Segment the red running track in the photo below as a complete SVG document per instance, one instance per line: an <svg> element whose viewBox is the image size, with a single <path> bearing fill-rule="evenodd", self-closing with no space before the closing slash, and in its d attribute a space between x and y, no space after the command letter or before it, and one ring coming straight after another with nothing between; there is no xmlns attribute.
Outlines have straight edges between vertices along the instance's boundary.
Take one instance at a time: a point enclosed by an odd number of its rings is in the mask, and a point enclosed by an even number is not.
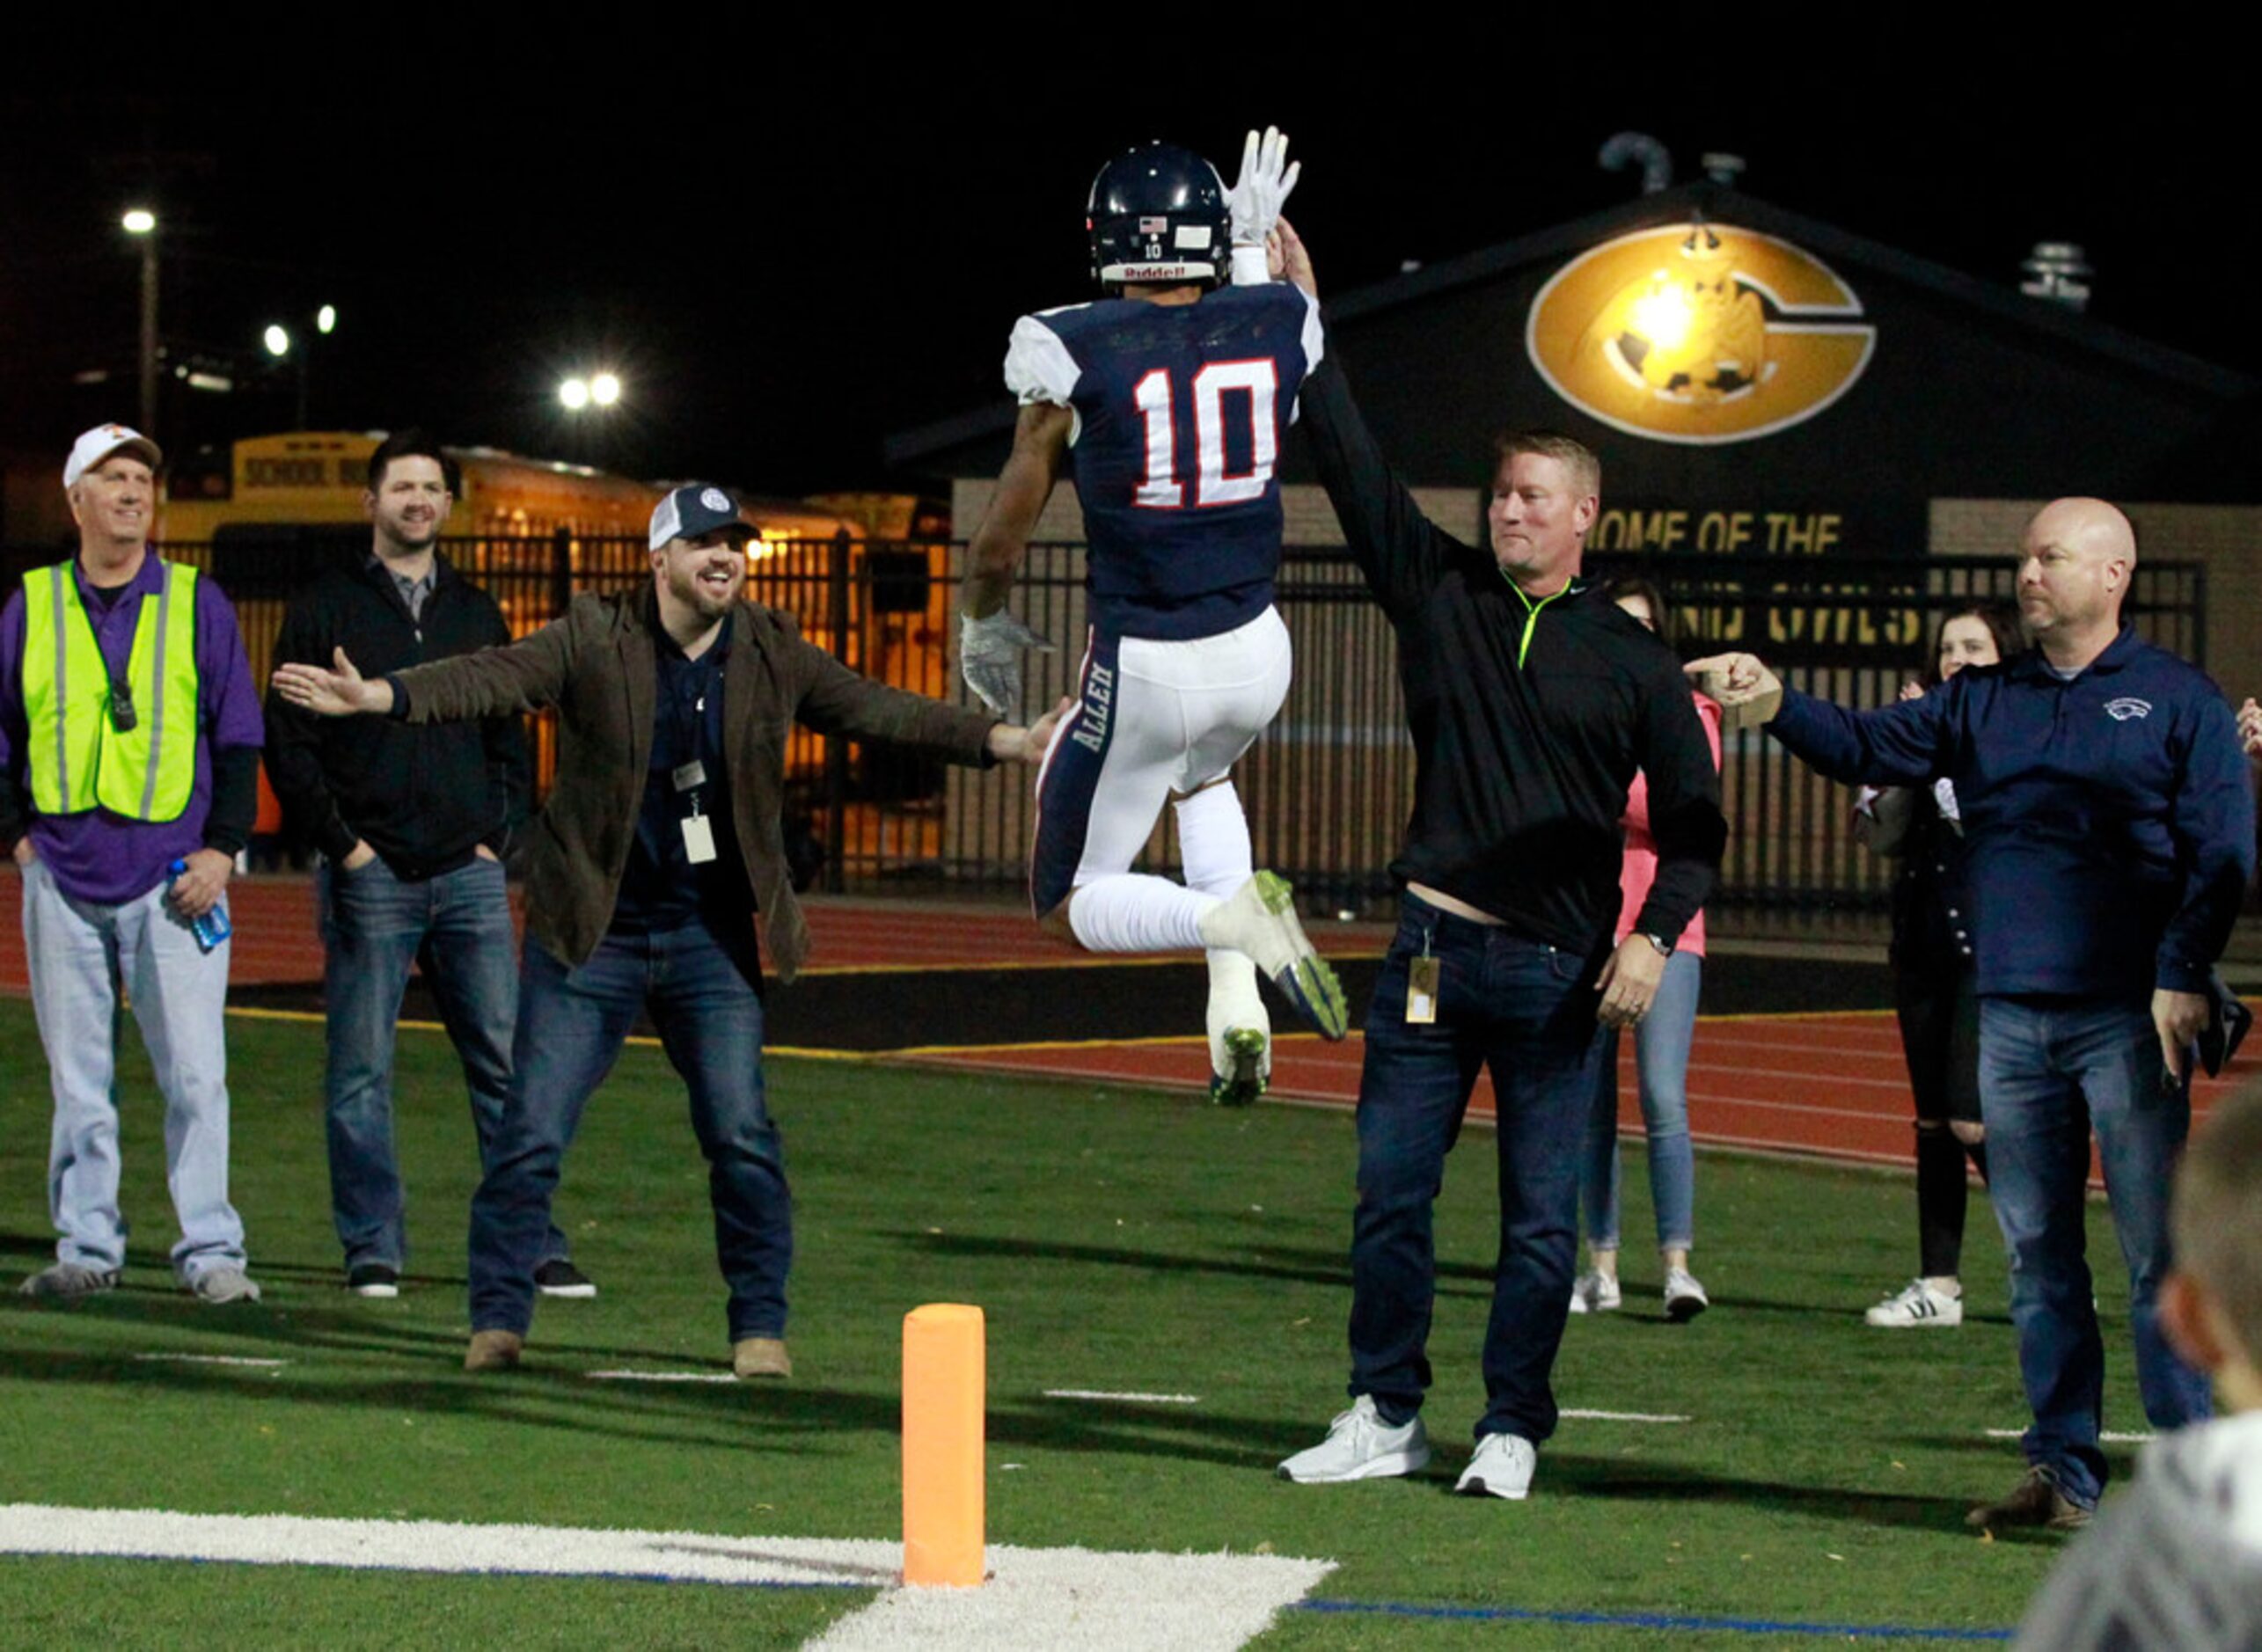
<svg viewBox="0 0 2262 1652"><path fill-rule="evenodd" d="M1701 1020L1688 1078L1692 1136L1702 1144L1900 1166L1908 1162L1911 1103L1895 1026L1889 1013L1845 1012ZM818 898L806 903L814 941L812 974L968 967L1062 967L1092 961L1070 945L1045 937L1018 910L920 903ZM1192 1035L1168 1041L1062 1046L1032 1044L911 1051L897 1058L948 1068L1091 1079L1199 1092L1207 1086L1205 1042ZM317 983L323 970L311 878L242 877L231 888L236 932L231 976L238 985ZM1358 1037L1331 1046L1309 1034L1288 1034L1277 1044L1272 1093L1277 1100L1349 1107L1355 1101L1362 1047ZM1330 954L1377 955L1387 942L1387 925L1329 925L1318 938ZM0 992L27 991L19 923L0 920ZM2262 1071L2262 1041L2222 1079L2197 1082L2193 1107L2201 1114L2229 1088ZM1629 1046L1621 1055L1621 1122L1629 1134L1641 1134ZM1472 1112L1482 1121L1494 1114L1490 1078L1480 1078Z"/></svg>
<svg viewBox="0 0 2262 1652"><path fill-rule="evenodd" d="M1910 1164L1913 1107L1895 1022L1889 1012L1700 1018L1687 1078L1692 1139L1709 1145L1894 1166ZM1196 1090L1207 1087L1206 1041L1197 1037L1156 1042L915 1052L922 1064ZM1276 1100L1348 1108L1355 1104L1364 1045L1357 1034L1340 1045L1329 1045L1312 1034L1285 1035L1276 1043L1271 1096ZM2262 1061L2244 1051L2221 1079L2198 1078L2192 1093L2195 1115L2202 1117L2216 1099L2262 1070ZM1643 1135L1630 1042L1621 1042L1619 1079L1622 1134ZM1490 1122L1496 1113L1490 1076L1480 1077L1470 1108L1473 1119Z"/></svg>

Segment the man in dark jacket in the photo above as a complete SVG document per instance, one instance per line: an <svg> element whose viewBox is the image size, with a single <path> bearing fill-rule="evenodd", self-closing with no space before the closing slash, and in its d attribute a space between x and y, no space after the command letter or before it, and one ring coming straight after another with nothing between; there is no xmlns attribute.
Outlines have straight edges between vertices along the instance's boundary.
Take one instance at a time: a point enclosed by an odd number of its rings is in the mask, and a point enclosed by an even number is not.
<svg viewBox="0 0 2262 1652"><path fill-rule="evenodd" d="M348 1287L363 1297L393 1297L406 1259L403 1190L395 1148L392 1088L395 1027L411 966L418 958L463 1066L483 1164L491 1151L507 1095L518 987L514 939L501 858L526 808L529 763L519 718L508 714L462 724L348 726L327 723L269 694L269 773L293 828L320 852L327 1046L326 1108L333 1218L343 1249ZM494 600L461 577L436 547L457 491L456 466L428 435L407 429L392 435L370 457L364 504L373 526L371 552L295 596L278 637L276 660L326 665L337 650L381 673L508 643L510 635ZM594 1296L553 1226L537 1282L549 1294Z"/></svg>
<svg viewBox="0 0 2262 1652"><path fill-rule="evenodd" d="M1750 654L1726 655L1690 667L1721 672L1730 704L1781 694L1768 733L1828 778L1883 785L1952 780L1965 830L1980 1010L1980 1082L1995 1210L2011 1257L2011 1311L2033 1422L2023 1440L2029 1469L2009 1495L1970 1511L1971 1524L2071 1530L2087 1523L2105 1485L2100 1439L2104 1357L2085 1248L2084 1205L2093 1129L2130 1284L2130 1319L2142 1406L2156 1429L2172 1429L2210 1414L2205 1381L2174 1354L2161 1329L2157 1297L2170 1263L2168 1184L2188 1130L2190 1060L2209 1014L2209 972L2228 941L2254 866L2255 811L2234 713L2214 684L2195 668L2123 627L2119 616L2138 550L2129 522L2105 501L2075 498L2049 504L2026 529L2017 596L2037 649L2004 665L1966 669L1936 694L1861 713L1786 690Z"/></svg>
<svg viewBox="0 0 2262 1652"><path fill-rule="evenodd" d="M516 1364L531 1318L535 1269L563 1154L585 1104L611 1066L640 1009L648 1014L689 1092L693 1124L708 1165L718 1261L728 1284L734 1371L742 1378L790 1376L784 1332L793 1234L780 1136L766 1110L761 1064L764 1018L758 920L781 980L791 981L807 951L808 933L790 883L781 823L787 737L796 720L831 736L887 740L963 764L1039 763L1066 701L1030 729L867 681L800 636L790 615L742 601L750 529L723 490L695 484L675 489L654 512L651 585L619 595L579 595L565 616L513 646L366 680L343 654L333 670L284 665L275 680L286 700L326 715L384 714L421 726L556 705L560 771L527 854L527 929L512 1087L494 1158L472 1205L470 1255L472 1336L465 1368L498 1371Z"/></svg>
<svg viewBox="0 0 2262 1652"><path fill-rule="evenodd" d="M1713 755L1673 653L1581 575L1584 536L1599 510L1600 460L1562 434L1516 431L1499 439L1484 548L1464 545L1427 520L1379 450L1333 358L1307 380L1300 406L1315 465L1368 588L1391 620L1417 766L1414 808L1393 874L1405 888L1401 919L1368 1013L1358 1116L1359 1154L1352 1248L1350 1405L1321 1443L1281 1462L1279 1473L1299 1483L1330 1483L1416 1473L1431 1456L1421 1410L1431 1374L1425 1350L1436 1284L1431 1212L1481 1066L1490 1068L1497 1096L1501 1242L1482 1363L1488 1401L1458 1492L1523 1500L1558 1414L1550 1381L1571 1297L1579 1155L1600 1073L1598 1025L1632 1026L1648 1011L1677 938L1711 889L1725 837ZM1628 790L1637 770L1646 775L1659 867L1632 933L1614 949ZM1315 296L1309 261L1284 219L1287 274Z"/></svg>

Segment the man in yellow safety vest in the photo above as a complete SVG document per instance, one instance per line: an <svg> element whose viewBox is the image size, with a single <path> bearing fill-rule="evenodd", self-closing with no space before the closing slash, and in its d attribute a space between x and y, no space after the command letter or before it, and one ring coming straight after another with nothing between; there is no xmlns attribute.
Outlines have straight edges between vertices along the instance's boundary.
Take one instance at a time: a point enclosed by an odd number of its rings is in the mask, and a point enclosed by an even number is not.
<svg viewBox="0 0 2262 1652"><path fill-rule="evenodd" d="M114 423L85 431L72 447L62 477L81 541L75 559L32 571L0 612L0 838L22 872L24 928L34 1005L55 1100L48 1179L57 1261L23 1283L23 1295L54 1300L78 1299L114 1287L125 1261L127 1224L121 1216L114 1042L118 983L125 986L165 1099L168 1178L181 1232L170 1260L180 1283L208 1304L256 1300L260 1290L247 1276L242 1224L228 1196L228 1107L223 1016L230 956L223 892L255 819L261 713L232 607L212 579L153 554L148 542L161 453L149 437Z"/></svg>

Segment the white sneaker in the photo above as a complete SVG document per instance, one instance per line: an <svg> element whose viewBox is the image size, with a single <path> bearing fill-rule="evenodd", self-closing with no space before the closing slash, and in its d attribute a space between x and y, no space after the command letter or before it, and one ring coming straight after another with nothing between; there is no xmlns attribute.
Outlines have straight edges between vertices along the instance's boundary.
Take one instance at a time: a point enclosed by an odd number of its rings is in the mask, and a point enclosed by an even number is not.
<svg viewBox="0 0 2262 1652"><path fill-rule="evenodd" d="M1709 1297L1702 1283L1686 1269L1673 1268L1667 1271L1663 1288L1664 1306L1668 1319L1676 1323L1686 1323L1709 1308Z"/></svg>
<svg viewBox="0 0 2262 1652"><path fill-rule="evenodd" d="M1621 1305L1621 1287L1615 1276L1603 1274L1597 1270L1583 1274L1576 1280L1571 1292L1569 1312L1573 1314L1598 1313L1619 1309Z"/></svg>
<svg viewBox="0 0 2262 1652"><path fill-rule="evenodd" d="M260 1286L251 1279L242 1267L222 1264L201 1271L189 1283L188 1288L200 1300L211 1305L224 1305L242 1301L257 1302L262 1294Z"/></svg>
<svg viewBox="0 0 2262 1652"><path fill-rule="evenodd" d="M1335 1483L1413 1473L1427 1465L1431 1455L1425 1429L1418 1415L1400 1427L1392 1428L1382 1422L1370 1396L1359 1395L1351 1407L1333 1418L1326 1440L1279 1463L1278 1477L1304 1484Z"/></svg>
<svg viewBox="0 0 2262 1652"><path fill-rule="evenodd" d="M1456 1494L1467 1495L1490 1495L1510 1500L1526 1499L1536 1466L1536 1450L1533 1444L1521 1436L1496 1432L1482 1436L1468 1465L1455 1484Z"/></svg>
<svg viewBox="0 0 2262 1652"><path fill-rule="evenodd" d="M1963 1317L1963 1305L1959 1297L1947 1297L1921 1277L1911 1282L1904 1290L1867 1310L1864 1319L1870 1326L1888 1328L1947 1328L1959 1326Z"/></svg>
<svg viewBox="0 0 2262 1652"><path fill-rule="evenodd" d="M1339 1041L1347 1036L1348 1013L1344 993L1333 969L1317 954L1297 918L1292 886L1270 871L1260 871L1202 919L1199 930L1204 947L1233 949L1247 954L1328 1040Z"/></svg>

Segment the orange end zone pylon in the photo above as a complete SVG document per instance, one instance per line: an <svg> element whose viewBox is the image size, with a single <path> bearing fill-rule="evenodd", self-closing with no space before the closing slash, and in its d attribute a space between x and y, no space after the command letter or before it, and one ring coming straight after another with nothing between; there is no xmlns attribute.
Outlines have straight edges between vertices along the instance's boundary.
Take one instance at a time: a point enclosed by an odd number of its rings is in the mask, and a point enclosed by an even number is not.
<svg viewBox="0 0 2262 1652"><path fill-rule="evenodd" d="M920 1307L905 1315L903 1348L903 1483L905 1584L974 1587L984 1583L985 1556L985 1335L984 1316L979 1306L939 1303Z"/></svg>

